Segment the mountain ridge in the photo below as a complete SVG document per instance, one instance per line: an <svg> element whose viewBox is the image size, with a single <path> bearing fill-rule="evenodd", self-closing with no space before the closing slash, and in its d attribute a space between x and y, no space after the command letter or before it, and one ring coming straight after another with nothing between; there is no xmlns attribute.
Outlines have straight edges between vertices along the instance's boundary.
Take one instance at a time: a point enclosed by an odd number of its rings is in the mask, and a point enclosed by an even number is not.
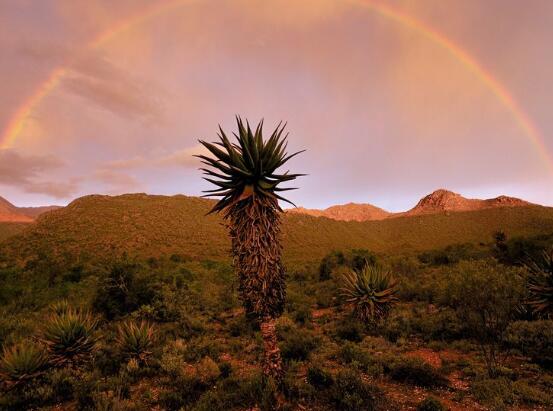
<svg viewBox="0 0 553 411"><path fill-rule="evenodd" d="M9 223L32 223L39 216L44 213L60 208L60 206L23 207L18 207L14 205L2 196L0 196L0 222Z"/></svg>
<svg viewBox="0 0 553 411"><path fill-rule="evenodd" d="M533 206L537 205L520 199L503 195L494 198L486 199L478 199L466 198L459 194L445 189L438 189L420 199L414 207L404 212L390 212L368 203L350 203L339 205L335 205L322 210L314 209L307 209L302 207L286 210L289 213L293 213L309 215L315 217L324 217L340 221L375 221L400 217L408 217L429 214L471 211L502 207L512 207Z"/></svg>
<svg viewBox="0 0 553 411"><path fill-rule="evenodd" d="M125 254L146 258L164 255L179 254L190 258L211 259L229 259L230 242L222 218L217 215L206 215L215 201L196 197L135 194L118 196L91 195L76 199L67 206L41 215L34 224L25 224L26 228L4 240L0 247L0 254L14 261L29 262L46 256L77 261L92 259L110 259ZM340 221L293 213L285 213L282 222L284 257L289 262L316 261L334 249L369 249L375 252L400 253L441 248L451 244L489 242L496 231L504 231L509 237L539 235L553 232L553 207L531 205L518 207L498 207L466 212L427 214L370 221Z"/></svg>

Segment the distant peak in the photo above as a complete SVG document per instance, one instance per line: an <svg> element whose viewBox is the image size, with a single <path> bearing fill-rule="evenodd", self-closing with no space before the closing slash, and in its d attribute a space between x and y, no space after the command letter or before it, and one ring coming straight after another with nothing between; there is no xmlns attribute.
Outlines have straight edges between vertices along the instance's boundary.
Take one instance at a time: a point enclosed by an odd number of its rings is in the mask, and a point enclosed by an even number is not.
<svg viewBox="0 0 553 411"><path fill-rule="evenodd" d="M439 189L422 198L417 205L417 207L432 206L440 206L447 207L451 203L467 200L459 194L453 192L448 190L443 189Z"/></svg>

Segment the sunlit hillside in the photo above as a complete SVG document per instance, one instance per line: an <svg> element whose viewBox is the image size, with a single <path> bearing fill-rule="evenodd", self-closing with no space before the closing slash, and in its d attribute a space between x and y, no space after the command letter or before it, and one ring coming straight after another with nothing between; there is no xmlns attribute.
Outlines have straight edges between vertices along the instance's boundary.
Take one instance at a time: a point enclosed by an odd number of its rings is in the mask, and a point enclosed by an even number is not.
<svg viewBox="0 0 553 411"><path fill-rule="evenodd" d="M209 200L183 196L166 197L141 194L130 194L119 196L88 196L75 200L65 208L45 214L18 236L12 237L4 245L9 254L24 260L35 256L39 253L67 258L101 259L128 254L144 258L175 254L196 258L227 259L230 246L222 220L216 216L205 216L213 203ZM491 242L494 231L503 230L509 236L532 236L553 231L553 209L538 206L488 209L470 212L446 213L363 222L347 222L288 213L284 214L284 253L287 261L300 262L316 261L334 249L364 248L380 253L397 254L445 247L449 244ZM20 226L4 226L5 234L17 232Z"/></svg>

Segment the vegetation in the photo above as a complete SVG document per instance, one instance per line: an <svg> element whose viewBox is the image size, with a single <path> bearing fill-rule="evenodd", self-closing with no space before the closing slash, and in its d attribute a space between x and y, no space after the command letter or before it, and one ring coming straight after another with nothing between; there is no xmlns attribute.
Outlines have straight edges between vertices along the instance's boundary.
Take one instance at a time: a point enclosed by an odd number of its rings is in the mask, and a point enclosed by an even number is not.
<svg viewBox="0 0 553 411"><path fill-rule="evenodd" d="M454 309L466 328L467 334L475 339L479 345L485 360L489 376L496 377L503 359L502 345L504 344L506 332L510 324L515 320L525 295L520 270L500 266L492 262L480 261L476 263L460 263L457 269L452 271L450 281L446 287L442 298L444 302Z"/></svg>
<svg viewBox="0 0 553 411"><path fill-rule="evenodd" d="M539 315L546 317L553 316L553 246L547 251L543 251L542 258L538 260L534 260L528 265L531 273L531 276L529 282L529 298L528 303L532 310Z"/></svg>
<svg viewBox="0 0 553 411"><path fill-rule="evenodd" d="M43 373L47 364L48 358L44 349L38 344L24 341L20 343L9 346L5 346L0 361L0 374L7 390L24 384L35 379Z"/></svg>
<svg viewBox="0 0 553 411"><path fill-rule="evenodd" d="M46 214L19 234L11 237L0 250L11 262L14 258L28 263L42 259L45 255L64 266L80 264L98 259L108 264L125 253L132 258L137 257L142 261L155 257L176 255L181 258L227 260L230 246L221 218L215 215L205 216L214 205L214 201L180 195L170 197L140 194L128 194L113 197L96 195L79 198L66 207ZM551 237L540 241L528 238L551 234L553 230L553 208L529 207L507 207L460 213L425 215L414 217L362 222L344 222L285 212L282 218L283 259L288 264L298 264L319 261L333 250L365 249L377 254L396 255L406 253L419 253L442 250L449 245L471 243L478 251L480 242L489 243L493 232L503 228L509 237L508 243L516 260L524 256L532 243L542 249L541 244L551 242ZM526 237L529 241L518 241Z"/></svg>
<svg viewBox="0 0 553 411"><path fill-rule="evenodd" d="M341 290L346 302L354 307L354 313L362 322L369 323L381 320L387 316L391 308L398 300L395 294L397 293L397 283L391 278L391 274L383 270L380 266L370 265L367 261L364 266L359 270L353 270L345 274L343 278L344 285Z"/></svg>
<svg viewBox="0 0 553 411"><path fill-rule="evenodd" d="M76 366L90 360L95 348L96 340L94 333L98 322L91 314L72 309L68 309L59 313L54 313L50 315L46 322L41 339L47 350L49 355L50 362L56 366Z"/></svg>
<svg viewBox="0 0 553 411"><path fill-rule="evenodd" d="M0 242L6 239L22 232L26 228L30 227L30 223L0 222Z"/></svg>
<svg viewBox="0 0 553 411"><path fill-rule="evenodd" d="M122 355L128 360L134 360L141 364L147 363L148 357L152 354L152 350L154 345L155 331L152 325L144 321L137 323L134 321L127 321L118 326L117 344Z"/></svg>
<svg viewBox="0 0 553 411"><path fill-rule="evenodd" d="M216 186L216 190L209 190L207 196L222 197L213 207L209 213L222 212L223 217L228 224L232 246L233 263L238 275L240 296L247 314L255 316L260 322L260 327L264 345L264 358L263 369L266 376L271 377L280 382L283 375L280 352L277 342L275 320L283 313L285 300L285 273L281 258L282 248L280 234L280 217L281 209L277 200L289 201L277 194L292 188L281 188L279 184L296 179L301 174L278 174L277 170L300 151L290 155L286 153L286 137L282 138L284 126L279 125L266 141L263 137L263 122L260 121L254 133L247 122L245 126L241 119L237 116L238 132L236 145L231 143L221 128L218 136L221 141L214 143L200 142L214 157L198 156L211 169L202 169L206 175L205 179Z"/></svg>
<svg viewBox="0 0 553 411"><path fill-rule="evenodd" d="M226 255L229 246L217 215L204 216L215 203L208 200L130 195L111 198L96 196L78 200L67 209L49 213L19 236L11 237L0 252L0 409L245 410L301 409L332 410L552 409L553 403L553 324L544 311L531 309L535 273L529 261L536 261L544 272L542 253L553 245L550 209L529 207L518 210L492 210L368 223L350 223L283 215L283 265L287 271L286 298L274 327L281 352L283 376L280 386L259 371L263 338L259 325L244 309L240 284ZM365 259L396 279L394 308L373 327L356 317L342 296L343 275L363 267ZM491 235L503 229L504 237Z"/></svg>

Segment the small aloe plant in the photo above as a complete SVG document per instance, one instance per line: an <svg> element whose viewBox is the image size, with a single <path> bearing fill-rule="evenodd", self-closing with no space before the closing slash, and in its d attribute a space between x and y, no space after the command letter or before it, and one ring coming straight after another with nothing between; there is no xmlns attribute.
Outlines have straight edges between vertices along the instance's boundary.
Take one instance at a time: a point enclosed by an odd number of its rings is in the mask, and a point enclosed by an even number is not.
<svg viewBox="0 0 553 411"><path fill-rule="evenodd" d="M59 314L55 312L49 317L44 327L41 340L45 345L49 354L51 363L56 366L77 365L87 361L91 358L96 348L97 339L95 331L99 322L90 313L84 312L69 308L63 309Z"/></svg>
<svg viewBox="0 0 553 411"><path fill-rule="evenodd" d="M152 354L152 348L154 344L155 334L154 326L145 321L141 321L140 323L131 320L123 323L118 326L118 333L116 341L120 351L127 360L136 360L140 363L146 364L150 355Z"/></svg>
<svg viewBox="0 0 553 411"><path fill-rule="evenodd" d="M28 341L24 341L4 348L0 360L0 377L5 383L8 389L20 386L31 381L42 374L47 367L48 361L47 353L43 347L35 342Z"/></svg>
<svg viewBox="0 0 553 411"><path fill-rule="evenodd" d="M541 261L531 261L527 266L531 274L528 285L529 295L528 303L534 312L543 317L553 316L553 246L550 250L544 251Z"/></svg>
<svg viewBox="0 0 553 411"><path fill-rule="evenodd" d="M385 318L388 314L391 308L398 300L396 296L397 290L397 282L393 280L390 273L378 266L372 265L366 263L360 271L352 270L343 276L344 285L341 289L341 293L347 302L353 306L355 315L361 320L365 322L373 322Z"/></svg>

